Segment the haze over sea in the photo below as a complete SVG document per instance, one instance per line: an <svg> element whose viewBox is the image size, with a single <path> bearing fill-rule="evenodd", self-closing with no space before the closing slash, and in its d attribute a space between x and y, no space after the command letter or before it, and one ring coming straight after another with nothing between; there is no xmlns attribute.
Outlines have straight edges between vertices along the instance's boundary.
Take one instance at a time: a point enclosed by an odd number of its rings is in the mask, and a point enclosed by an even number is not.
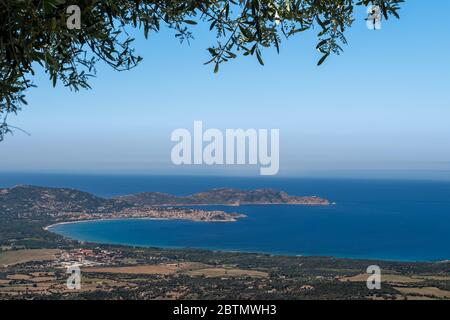
<svg viewBox="0 0 450 320"><path fill-rule="evenodd" d="M314 195L326 198L337 204L325 207L312 207L292 205L248 206L233 207L211 206L205 208L244 213L249 217L233 223L177 221L128 220L95 221L82 223L57 225L50 230L74 239L96 242L138 246L194 248L296 255L320 255L353 258L366 258L409 261L434 261L450 259L450 182L438 181L360 180L287 178L193 177L116 175L0 174L0 187L10 187L17 184L26 184L57 187L70 187L105 197L147 191L155 191L184 195L219 187L228 187L245 189L270 188L285 191L293 195Z"/></svg>

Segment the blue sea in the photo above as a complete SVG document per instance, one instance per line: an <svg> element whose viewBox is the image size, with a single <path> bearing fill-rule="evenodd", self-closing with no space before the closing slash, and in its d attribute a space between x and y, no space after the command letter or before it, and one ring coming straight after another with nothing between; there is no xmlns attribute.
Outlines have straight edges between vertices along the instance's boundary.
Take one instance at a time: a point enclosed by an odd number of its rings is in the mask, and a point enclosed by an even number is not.
<svg viewBox="0 0 450 320"><path fill-rule="evenodd" d="M272 188L285 191L293 195L314 195L326 198L337 204L325 207L315 207L284 205L227 207L223 206L202 207L246 214L248 217L233 223L141 220L122 220L98 221L52 226L52 231L74 239L103 243L120 244L139 246L181 248L198 248L220 250L295 255L310 255L409 261L437 261L450 259L450 182L426 181L364 180L284 178L194 177L133 176L129 175L103 176L99 175L1 174L0 187L8 187L18 184L42 185L56 187L71 187L106 197L145 191L157 191L184 195L219 187L229 187L245 189Z"/></svg>

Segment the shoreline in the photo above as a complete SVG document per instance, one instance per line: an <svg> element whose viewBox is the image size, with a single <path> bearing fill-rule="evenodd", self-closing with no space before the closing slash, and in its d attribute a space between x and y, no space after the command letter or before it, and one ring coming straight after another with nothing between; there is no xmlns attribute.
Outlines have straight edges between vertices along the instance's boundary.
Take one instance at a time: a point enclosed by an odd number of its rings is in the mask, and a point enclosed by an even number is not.
<svg viewBox="0 0 450 320"><path fill-rule="evenodd" d="M206 223L211 222L236 222L237 220L238 219L222 220L204 220L182 219L160 218L140 217L125 217L121 218L107 218L89 219L69 221L63 221L54 223L44 227L42 229L46 231L52 232L53 231L49 230L51 228L58 225L75 224L80 223L93 222L101 221L105 221L132 220L144 220L167 221L183 221L202 222Z"/></svg>

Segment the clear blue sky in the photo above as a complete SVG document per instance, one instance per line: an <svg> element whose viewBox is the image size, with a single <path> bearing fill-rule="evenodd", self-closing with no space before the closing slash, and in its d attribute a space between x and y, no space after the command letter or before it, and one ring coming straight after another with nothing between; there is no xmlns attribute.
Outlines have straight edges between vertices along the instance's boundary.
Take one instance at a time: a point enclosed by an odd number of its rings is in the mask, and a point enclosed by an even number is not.
<svg viewBox="0 0 450 320"><path fill-rule="evenodd" d="M39 87L29 91L29 105L16 117L10 117L10 123L31 132L31 137L18 132L0 145L0 171L125 173L188 174L258 174L258 167L222 168L174 167L170 161L170 133L177 128L192 128L193 120L203 120L205 127L228 128L280 128L280 175L292 176L393 177L450 179L450 63L449 58L450 2L446 0L421 1L407 0L401 11L401 20L383 21L382 30L370 31L365 27L364 8L359 9L354 25L347 33L349 44L341 56L333 56L321 67L315 66L319 56L315 50L315 34L306 34L283 42L279 56L273 48L263 51L265 66L260 66L254 58L243 57L222 66L219 74L213 74L211 65L203 66L208 57L206 48L215 41L215 37L198 26L193 28L195 39L190 45L180 44L171 30L151 35L147 41L139 37L136 42L137 52L145 58L138 68L128 72L116 73L104 66L99 66L97 78L92 81L93 90L74 93L62 87L53 88L45 76L39 75L35 82Z"/></svg>

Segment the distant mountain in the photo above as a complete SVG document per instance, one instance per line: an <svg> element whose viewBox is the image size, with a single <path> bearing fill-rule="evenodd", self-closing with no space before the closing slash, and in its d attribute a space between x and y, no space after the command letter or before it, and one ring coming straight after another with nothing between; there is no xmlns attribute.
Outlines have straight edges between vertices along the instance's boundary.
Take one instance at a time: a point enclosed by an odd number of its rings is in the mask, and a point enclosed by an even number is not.
<svg viewBox="0 0 450 320"><path fill-rule="evenodd" d="M89 193L67 188L53 188L23 185L19 185L9 189L0 189L0 215L13 215L22 214L38 216L43 215L56 215L60 212L99 213L113 212L122 210L131 205L114 199L106 199L95 196Z"/></svg>
<svg viewBox="0 0 450 320"><path fill-rule="evenodd" d="M101 198L86 192L65 188L53 188L22 185L7 189L0 189L0 216L7 217L38 217L51 216L55 218L71 216L79 217L82 215L86 218L94 215L98 216L120 214L128 216L156 216L162 218L167 217L176 218L182 216L188 216L194 219L199 219L194 215L203 216L207 219L212 219L207 211L198 210L184 211L167 208L168 206L195 205L230 205L235 206L247 204L287 204L310 205L328 205L329 201L318 197L307 197L291 196L286 193L269 189L249 190L241 190L225 188L217 189L182 197L156 192L148 192L117 197L110 199ZM234 218L223 213L217 211L215 214L223 215L223 219Z"/></svg>
<svg viewBox="0 0 450 320"><path fill-rule="evenodd" d="M329 205L329 201L315 196L291 196L284 192L270 189L244 190L225 188L220 188L194 194L189 196L176 196L168 194L156 192L147 192L117 197L116 199L135 205L154 206L187 205L232 205L234 206L252 204L285 204L308 205Z"/></svg>

